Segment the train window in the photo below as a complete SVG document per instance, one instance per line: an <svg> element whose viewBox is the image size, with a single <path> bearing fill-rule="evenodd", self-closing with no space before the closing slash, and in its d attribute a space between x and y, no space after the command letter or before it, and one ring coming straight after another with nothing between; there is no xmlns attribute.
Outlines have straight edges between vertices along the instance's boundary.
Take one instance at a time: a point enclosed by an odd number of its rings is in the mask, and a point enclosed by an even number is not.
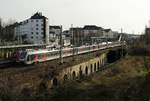
<svg viewBox="0 0 150 101"><path fill-rule="evenodd" d="M30 55L28 55L27 60L28 61L30 61Z"/></svg>
<svg viewBox="0 0 150 101"><path fill-rule="evenodd" d="M38 57L40 60L42 58L42 54L39 54Z"/></svg>
<svg viewBox="0 0 150 101"><path fill-rule="evenodd" d="M41 54L36 54L35 58L37 56L39 60L41 58Z"/></svg>
<svg viewBox="0 0 150 101"><path fill-rule="evenodd" d="M51 54L51 53L49 53L48 55L50 58Z"/></svg>
<svg viewBox="0 0 150 101"><path fill-rule="evenodd" d="M50 52L45 55L48 57L50 57Z"/></svg>
<svg viewBox="0 0 150 101"><path fill-rule="evenodd" d="M31 59L30 57L30 60L34 60L34 55L30 55Z"/></svg>
<svg viewBox="0 0 150 101"><path fill-rule="evenodd" d="M51 56L54 56L55 54L55 52L51 52Z"/></svg>
<svg viewBox="0 0 150 101"><path fill-rule="evenodd" d="M53 56L56 56L57 54L57 52L54 52Z"/></svg>
<svg viewBox="0 0 150 101"><path fill-rule="evenodd" d="M23 52L20 54L20 58L23 59L24 59L27 53L28 52Z"/></svg>
<svg viewBox="0 0 150 101"><path fill-rule="evenodd" d="M58 52L57 50L55 55L56 57L59 53L59 50Z"/></svg>
<svg viewBox="0 0 150 101"><path fill-rule="evenodd" d="M51 56L54 56L55 54L55 52L51 52Z"/></svg>
<svg viewBox="0 0 150 101"><path fill-rule="evenodd" d="M34 60L33 55L29 55L27 59L27 61L31 61Z"/></svg>
<svg viewBox="0 0 150 101"><path fill-rule="evenodd" d="M55 51L54 53L52 52L51 51L51 56L54 56L55 55Z"/></svg>
<svg viewBox="0 0 150 101"><path fill-rule="evenodd" d="M40 54L40 59L42 59L44 57L44 53L42 54Z"/></svg>

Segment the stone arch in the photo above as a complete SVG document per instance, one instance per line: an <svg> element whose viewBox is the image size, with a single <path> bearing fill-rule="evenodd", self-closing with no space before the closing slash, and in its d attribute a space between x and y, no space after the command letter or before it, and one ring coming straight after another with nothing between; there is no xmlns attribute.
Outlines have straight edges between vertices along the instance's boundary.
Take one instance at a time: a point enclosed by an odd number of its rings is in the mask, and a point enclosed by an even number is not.
<svg viewBox="0 0 150 101"><path fill-rule="evenodd" d="M97 65L97 69L99 72L100 68L100 62L98 60Z"/></svg>
<svg viewBox="0 0 150 101"><path fill-rule="evenodd" d="M68 80L68 76L69 75L65 74L63 79L65 80L63 81L67 81Z"/></svg>
<svg viewBox="0 0 150 101"><path fill-rule="evenodd" d="M102 58L102 66L104 66L104 58Z"/></svg>
<svg viewBox="0 0 150 101"><path fill-rule="evenodd" d="M103 66L103 59L101 57L101 66Z"/></svg>
<svg viewBox="0 0 150 101"><path fill-rule="evenodd" d="M90 67L90 73L93 73L93 64L91 64Z"/></svg>
<svg viewBox="0 0 150 101"><path fill-rule="evenodd" d="M117 59L117 51L112 50L108 52L107 55L107 59L108 63L112 63L116 61ZM105 63L105 59L104 57L104 61Z"/></svg>
<svg viewBox="0 0 150 101"><path fill-rule="evenodd" d="M76 72L74 71L73 70L72 75L73 80L76 79Z"/></svg>
<svg viewBox="0 0 150 101"><path fill-rule="evenodd" d="M108 64L107 63L107 59L108 58L104 57L104 65Z"/></svg>
<svg viewBox="0 0 150 101"><path fill-rule="evenodd" d="M53 82L53 86L58 86L58 81L56 77L55 77L52 82Z"/></svg>
<svg viewBox="0 0 150 101"><path fill-rule="evenodd" d="M86 66L85 70L85 74L88 75L88 67Z"/></svg>
<svg viewBox="0 0 150 101"><path fill-rule="evenodd" d="M79 72L79 78L82 78L83 74L83 72L81 68L81 67L80 65Z"/></svg>
<svg viewBox="0 0 150 101"><path fill-rule="evenodd" d="M94 72L96 72L96 67L97 67L95 62L94 65Z"/></svg>

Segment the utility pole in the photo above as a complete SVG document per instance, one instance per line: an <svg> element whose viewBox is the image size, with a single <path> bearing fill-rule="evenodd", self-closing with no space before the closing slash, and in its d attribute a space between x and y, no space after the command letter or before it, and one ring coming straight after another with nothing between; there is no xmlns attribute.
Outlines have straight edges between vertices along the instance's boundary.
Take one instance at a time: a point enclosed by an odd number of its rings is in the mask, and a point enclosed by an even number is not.
<svg viewBox="0 0 150 101"><path fill-rule="evenodd" d="M59 27L61 27L60 36L60 64L63 64L63 51L62 50L63 46L62 33L62 26Z"/></svg>
<svg viewBox="0 0 150 101"><path fill-rule="evenodd" d="M121 27L121 33L123 33L123 29Z"/></svg>
<svg viewBox="0 0 150 101"><path fill-rule="evenodd" d="M106 39L107 37L106 41L107 49L108 47L108 34L107 32L107 36Z"/></svg>
<svg viewBox="0 0 150 101"><path fill-rule="evenodd" d="M123 46L124 42L123 40L122 42L120 38L121 49L121 57L123 57ZM123 29L121 27L121 37L123 37Z"/></svg>
<svg viewBox="0 0 150 101"><path fill-rule="evenodd" d="M73 24L71 24L71 30L72 36L72 40L73 52L73 60L75 60L75 39L73 29Z"/></svg>

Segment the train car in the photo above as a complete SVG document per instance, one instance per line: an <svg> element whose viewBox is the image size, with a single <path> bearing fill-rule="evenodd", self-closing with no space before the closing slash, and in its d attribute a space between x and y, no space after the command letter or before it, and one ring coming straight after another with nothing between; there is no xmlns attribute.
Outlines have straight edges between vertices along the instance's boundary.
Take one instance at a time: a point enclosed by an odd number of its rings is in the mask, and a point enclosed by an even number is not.
<svg viewBox="0 0 150 101"><path fill-rule="evenodd" d="M58 59L60 56L60 50L58 49L53 50L49 49L33 50L33 49L31 50L19 51L17 52L17 56L16 60L19 62L23 62L25 64L32 64L38 62L42 62L51 60ZM78 47L73 48L75 49L71 48L63 48L62 53L63 53L62 56L65 57L72 56L73 54L73 50L75 55L82 54L90 52L96 51L100 49L104 49L108 47L108 46L112 47L120 45L121 44L117 42L115 43L107 42L109 43L104 42L106 43L102 43L95 45L84 46Z"/></svg>
<svg viewBox="0 0 150 101"><path fill-rule="evenodd" d="M59 51L57 50L50 50L46 49L43 49L39 50L29 50L16 52L18 53L17 57L17 61L20 62L24 63L25 64L32 64L37 62L41 62L51 60L56 58L59 57Z"/></svg>
<svg viewBox="0 0 150 101"><path fill-rule="evenodd" d="M73 49L71 48L66 48L64 49L63 50L63 57L71 56L73 53Z"/></svg>
<svg viewBox="0 0 150 101"><path fill-rule="evenodd" d="M32 64L40 62L48 61L51 60L58 59L60 55L60 51L58 49L56 50L40 49L42 50L35 50L29 51L25 51L25 53L22 51L19 52L18 55L17 59L18 61L23 63L26 64ZM63 49L63 57L71 56L72 54L72 48L67 48Z"/></svg>
<svg viewBox="0 0 150 101"><path fill-rule="evenodd" d="M16 62L21 62L25 61L25 57L27 53L27 51L24 51L20 50L22 51L17 51L15 54Z"/></svg>
<svg viewBox="0 0 150 101"><path fill-rule="evenodd" d="M90 51L90 46L80 46L82 47L78 47L78 54L80 54L85 53Z"/></svg>

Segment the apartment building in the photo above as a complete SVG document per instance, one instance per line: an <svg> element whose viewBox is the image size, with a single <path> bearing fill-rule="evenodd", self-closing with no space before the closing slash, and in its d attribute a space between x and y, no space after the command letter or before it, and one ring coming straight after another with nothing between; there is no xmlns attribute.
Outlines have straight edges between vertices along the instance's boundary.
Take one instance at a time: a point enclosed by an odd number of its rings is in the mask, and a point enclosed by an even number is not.
<svg viewBox="0 0 150 101"><path fill-rule="evenodd" d="M36 13L28 19L19 23L18 24L15 28L15 35L18 41L18 43L23 44L45 44L43 43L49 44L49 25L48 18L42 15L43 14L38 12Z"/></svg>

